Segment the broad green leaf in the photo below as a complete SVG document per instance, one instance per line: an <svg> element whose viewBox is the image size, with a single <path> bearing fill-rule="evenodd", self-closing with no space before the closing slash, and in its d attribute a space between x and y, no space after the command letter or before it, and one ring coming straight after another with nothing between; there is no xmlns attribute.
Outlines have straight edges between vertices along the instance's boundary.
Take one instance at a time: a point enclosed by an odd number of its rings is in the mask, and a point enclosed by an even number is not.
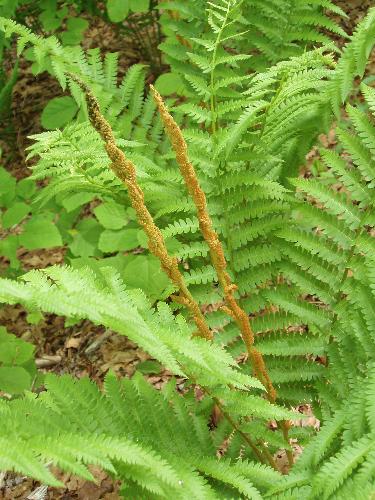
<svg viewBox="0 0 375 500"><path fill-rule="evenodd" d="M55 11L46 10L39 15L39 19L41 22L44 30L48 32L49 31L54 31L60 27L61 25L61 20L57 17L55 15Z"/></svg>
<svg viewBox="0 0 375 500"><path fill-rule="evenodd" d="M163 369L161 365L158 361L151 360L147 360L137 364L136 367L137 371L139 371L143 374L156 374L160 373Z"/></svg>
<svg viewBox="0 0 375 500"><path fill-rule="evenodd" d="M29 178L25 178L17 182L16 189L16 194L23 199L27 200L31 199L34 194L36 191L37 187L35 181Z"/></svg>
<svg viewBox="0 0 375 500"><path fill-rule="evenodd" d="M176 73L164 73L158 77L155 83L155 88L159 91L161 95L169 95L175 93L179 94L184 89L184 85L182 80L180 76Z"/></svg>
<svg viewBox="0 0 375 500"><path fill-rule="evenodd" d="M121 205L114 202L105 202L100 205L94 209L94 213L100 223L104 228L109 229L120 229L124 227L128 222L128 218L124 207Z"/></svg>
<svg viewBox="0 0 375 500"><path fill-rule="evenodd" d="M50 100L44 109L41 116L41 120L42 126L46 129L55 129L60 128L64 126L72 120L76 114L78 110L77 104L72 97L68 96L64 96L62 97L56 97Z"/></svg>
<svg viewBox="0 0 375 500"><path fill-rule="evenodd" d="M0 390L12 394L19 394L26 390L30 388L31 384L31 377L29 373L22 367L17 366L13 367L4 366L0 366Z"/></svg>
<svg viewBox="0 0 375 500"><path fill-rule="evenodd" d="M89 202L95 197L95 193L83 192L78 192L80 193L75 193L63 199L62 202L63 207L69 212L70 212L83 205Z"/></svg>
<svg viewBox="0 0 375 500"><path fill-rule="evenodd" d="M55 12L57 7L57 0L38 0L38 6L42 11L49 10ZM23 3L26 3L24 0ZM18 3L20 3L19 0L18 1Z"/></svg>
<svg viewBox="0 0 375 500"><path fill-rule="evenodd" d="M33 345L7 332L4 328L0 328L0 363L11 366L12 365L20 365L26 362L33 357L34 347Z"/></svg>
<svg viewBox="0 0 375 500"><path fill-rule="evenodd" d="M67 26L68 30L77 31L83 32L87 28L89 24L87 20L83 18L77 17L70 17L67 22Z"/></svg>
<svg viewBox="0 0 375 500"><path fill-rule="evenodd" d="M120 231L115 231L106 229L102 233L100 237L98 246L101 251L107 253L117 252L122 251L126 251L130 250L139 246L137 235L139 230L137 229L127 229Z"/></svg>
<svg viewBox="0 0 375 500"><path fill-rule="evenodd" d="M79 214L79 208L70 212L62 210L59 217L58 221L56 222L56 226L59 230L62 236L64 243L71 242L71 231L78 218ZM55 211L59 211L58 207Z"/></svg>
<svg viewBox="0 0 375 500"><path fill-rule="evenodd" d="M28 323L34 325L36 325L40 323L40 321L42 321L44 317L42 313L39 311L33 311L28 313L26 317Z"/></svg>
<svg viewBox="0 0 375 500"><path fill-rule="evenodd" d="M148 248L148 237L144 231L142 230L138 230L137 237L138 243L140 246L144 248ZM168 249L168 246L167 247Z"/></svg>
<svg viewBox="0 0 375 500"><path fill-rule="evenodd" d="M29 213L30 209L29 205L23 202L18 202L13 205L3 214L2 223L3 227L7 229L21 222L24 217Z"/></svg>
<svg viewBox="0 0 375 500"><path fill-rule="evenodd" d="M72 231L73 235L73 242L69 246L70 249L74 256L81 257L88 257L101 255L98 251L98 243L102 228L98 222L93 218L87 218L82 220L77 224L76 229Z"/></svg>
<svg viewBox="0 0 375 500"><path fill-rule="evenodd" d="M126 17L129 11L129 0L107 0L107 10L109 19L113 22L119 22L123 21Z"/></svg>
<svg viewBox="0 0 375 500"><path fill-rule="evenodd" d="M151 255L138 255L127 265L124 271L123 278L126 285L133 288L139 288L143 289L145 293L153 299L157 299L161 297L163 291L170 285L170 281L162 270L159 261Z"/></svg>
<svg viewBox="0 0 375 500"><path fill-rule="evenodd" d="M13 199L15 195L16 179L8 172L2 167L0 167L0 206L4 206L7 207Z"/></svg>
<svg viewBox="0 0 375 500"><path fill-rule="evenodd" d="M56 11L56 15L59 19L63 19L68 16L69 11L67 6L66 5L61 8L57 10Z"/></svg>
<svg viewBox="0 0 375 500"><path fill-rule="evenodd" d="M146 12L149 10L150 4L150 0L130 0L129 4L132 11L137 13L138 12Z"/></svg>
<svg viewBox="0 0 375 500"><path fill-rule="evenodd" d="M84 31L88 28L89 24L87 20L82 18L77 17L73 17L68 19L67 24L67 31L63 32L60 36L61 40L64 45L78 45L82 40Z"/></svg>
<svg viewBox="0 0 375 500"><path fill-rule="evenodd" d="M61 236L59 231L53 222L49 220L44 216L35 216L26 223L23 232L19 237L19 244L30 250L41 248L50 248L63 245Z"/></svg>
<svg viewBox="0 0 375 500"><path fill-rule="evenodd" d="M10 263L10 267L14 269L18 269L20 265L20 261L18 260L16 252L19 246L18 241L18 236L13 234L9 234L6 238L0 240L0 255L1 255L9 259Z"/></svg>

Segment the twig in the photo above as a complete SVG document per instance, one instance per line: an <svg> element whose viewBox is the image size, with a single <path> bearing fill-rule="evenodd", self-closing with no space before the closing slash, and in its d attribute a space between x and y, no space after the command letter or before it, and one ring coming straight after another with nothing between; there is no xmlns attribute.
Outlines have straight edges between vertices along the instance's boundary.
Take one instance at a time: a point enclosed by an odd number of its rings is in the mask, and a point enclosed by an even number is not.
<svg viewBox="0 0 375 500"><path fill-rule="evenodd" d="M61 362L62 358L60 355L45 355L41 358L37 358L35 359L35 363L38 368L44 368L53 366Z"/></svg>
<svg viewBox="0 0 375 500"><path fill-rule="evenodd" d="M109 337L111 336L113 332L109 329L106 330L106 331L91 343L85 348L84 353L87 355L92 353L97 349L98 349L103 342Z"/></svg>

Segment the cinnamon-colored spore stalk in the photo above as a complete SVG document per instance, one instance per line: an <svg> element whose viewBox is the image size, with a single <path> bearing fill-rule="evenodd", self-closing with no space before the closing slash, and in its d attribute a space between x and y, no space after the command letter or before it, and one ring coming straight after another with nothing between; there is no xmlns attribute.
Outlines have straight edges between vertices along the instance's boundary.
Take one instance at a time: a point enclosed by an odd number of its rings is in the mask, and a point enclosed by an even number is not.
<svg viewBox="0 0 375 500"><path fill-rule="evenodd" d="M102 138L104 142L106 152L111 162L111 168L117 177L126 185L132 205L137 215L138 222L141 225L148 237L148 245L151 253L158 258L164 271L178 290L179 295L175 297L177 301L187 307L191 314L197 327L197 334L209 340L212 338L212 334L201 311L199 306L192 296L187 287L182 274L179 269L177 259L169 255L165 243L164 238L160 230L156 225L152 217L145 204L143 192L137 181L136 170L134 164L127 158L122 150L117 146L112 129L110 125L100 112L100 108L97 100L88 87L80 80L73 75L69 75L81 88L85 94L89 118L92 125Z"/></svg>
<svg viewBox="0 0 375 500"><path fill-rule="evenodd" d="M245 344L256 376L263 383L267 390L268 399L273 403L276 399L276 392L273 386L266 368L262 354L254 347L254 336L249 317L239 304L234 294L238 287L232 282L227 270L227 265L222 245L216 232L213 227L212 221L207 208L206 196L200 185L194 168L188 157L187 145L180 128L167 109L161 96L151 84L152 92L167 133L172 144L180 170L189 193L195 203L201 232L210 249L210 257L217 274L219 282L224 293L226 304L222 309L230 315L236 322L241 332L242 337Z"/></svg>

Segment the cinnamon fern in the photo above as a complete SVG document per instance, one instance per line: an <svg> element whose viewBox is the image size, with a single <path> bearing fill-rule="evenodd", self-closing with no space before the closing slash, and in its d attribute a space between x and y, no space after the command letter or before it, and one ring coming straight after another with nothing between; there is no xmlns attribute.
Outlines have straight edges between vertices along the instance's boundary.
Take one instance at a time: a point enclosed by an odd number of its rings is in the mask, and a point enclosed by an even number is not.
<svg viewBox="0 0 375 500"><path fill-rule="evenodd" d="M57 78L63 90L71 93L81 111L67 127L34 135L27 154L36 160L32 173L33 180L49 180L33 199L37 208L57 200L78 209L95 199L94 215L108 222L96 256L79 263L68 254L66 265L31 271L15 280L0 278L0 302L67 317L72 322L87 319L128 337L164 368L169 382L157 391L138 372L130 379L107 374L102 388L85 378L46 375L44 390L0 401L2 424L0 468L30 476L51 486L60 486L49 465L91 480L89 465L97 465L121 482L122 498L233 498L318 499L373 498L375 491L375 245L374 241L375 133L375 90L362 82L360 105L352 104L375 41L375 8L371 9L349 38L328 14L345 14L330 0L218 0L210 2L176 0L159 4L164 40L159 48L173 78L182 83L174 95L146 86L147 67L137 64L118 80L117 54L62 46L55 37L43 38L8 19L0 19L0 27L7 36L16 35L19 55L27 45L33 50L39 72L47 70ZM153 258L167 280L156 295L139 290L114 259L134 250ZM318 136L334 127L337 144L316 149L315 168L299 175L307 153L318 144ZM319 429L304 424L301 404L319 420ZM331 42L332 33L347 39L342 51ZM280 463L280 454L288 458L287 472Z"/></svg>

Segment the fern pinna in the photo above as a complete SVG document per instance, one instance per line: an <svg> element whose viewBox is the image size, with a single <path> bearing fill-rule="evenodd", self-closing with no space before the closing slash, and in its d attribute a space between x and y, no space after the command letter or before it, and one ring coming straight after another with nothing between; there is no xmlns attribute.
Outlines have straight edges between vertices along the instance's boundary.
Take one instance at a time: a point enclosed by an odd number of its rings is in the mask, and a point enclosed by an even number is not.
<svg viewBox="0 0 375 500"><path fill-rule="evenodd" d="M263 387L258 380L239 371L237 363L225 350L198 337L191 338L194 329L180 315L176 317L166 304L161 303L156 311L152 308L147 298L138 291L126 291L118 277L111 268L104 269L102 276L96 276L89 270L81 271L58 267L53 267L42 272L32 271L24 277L24 283L3 279L0 300L20 304L78 319L84 317L126 335L157 359L173 373L193 381L198 380L211 401L218 404L224 418L250 448L249 457L260 453L263 462L267 460L258 449L262 442L253 443L250 436L240 430L237 420L253 414L254 418L282 420L294 418L295 414L284 408L271 404L261 397ZM36 477L51 484L57 484L47 472L42 476L42 465L37 469L18 460L12 455L5 455L4 466ZM71 469L74 462L98 463L90 456L83 456L79 446L71 451L69 462L57 451L53 461L62 468L82 475L84 471L78 467ZM58 434L63 431L58 420L55 425L46 415L46 424ZM75 422L74 413L67 413L62 420L70 428ZM124 479L134 473L127 468L122 472L117 470L116 475ZM124 460L126 464L130 459L117 457L103 450L98 454L103 457L108 453L108 458ZM213 406L207 399L201 407L206 416ZM68 397L72 405L76 405L76 400L66 395L63 388L59 397ZM220 446L224 438L220 431L215 446ZM46 449L42 454L37 447L34 451L38 457L40 452L44 460L47 455ZM146 417L149 411L140 419L140 425L147 425ZM163 429L165 424L155 413L155 419ZM210 458L215 461L215 448L211 448ZM225 388L229 385L239 391L228 392ZM87 394L82 404L91 400L91 396ZM9 416L9 426L14 422L14 416ZM182 497L186 498L190 495L183 489ZM138 404L132 411L142 411ZM92 411L97 412L99 408L95 404ZM55 405L51 403L51 409L55 410ZM108 422L108 433L112 425ZM47 391L47 404L50 397ZM127 447L124 442L124 454ZM91 418L86 414L89 423ZM208 434L206 419L205 428ZM133 417L130 422L134 425Z"/></svg>
<svg viewBox="0 0 375 500"><path fill-rule="evenodd" d="M241 52L251 54L251 58L244 62L246 69L261 71L278 62L300 54L306 49L319 44L326 45L330 40L329 36L323 34L322 29L346 37L346 33L325 14L332 11L340 16L346 16L342 9L329 0L315 0L311 1L291 0L270 0L263 2L256 0L221 0L214 2L207 2L206 9L213 7L217 10L210 19L210 24L220 23L225 15L227 6L237 7L241 14L238 18L239 27L234 42ZM161 45L162 51L166 53L168 64L182 75L186 74L186 63L192 55L194 48L207 33L210 29L207 23L207 16L199 0L193 0L188 2L184 0L176 0L172 2L164 1L159 4L160 8L174 14L161 16L162 26L167 38Z"/></svg>

